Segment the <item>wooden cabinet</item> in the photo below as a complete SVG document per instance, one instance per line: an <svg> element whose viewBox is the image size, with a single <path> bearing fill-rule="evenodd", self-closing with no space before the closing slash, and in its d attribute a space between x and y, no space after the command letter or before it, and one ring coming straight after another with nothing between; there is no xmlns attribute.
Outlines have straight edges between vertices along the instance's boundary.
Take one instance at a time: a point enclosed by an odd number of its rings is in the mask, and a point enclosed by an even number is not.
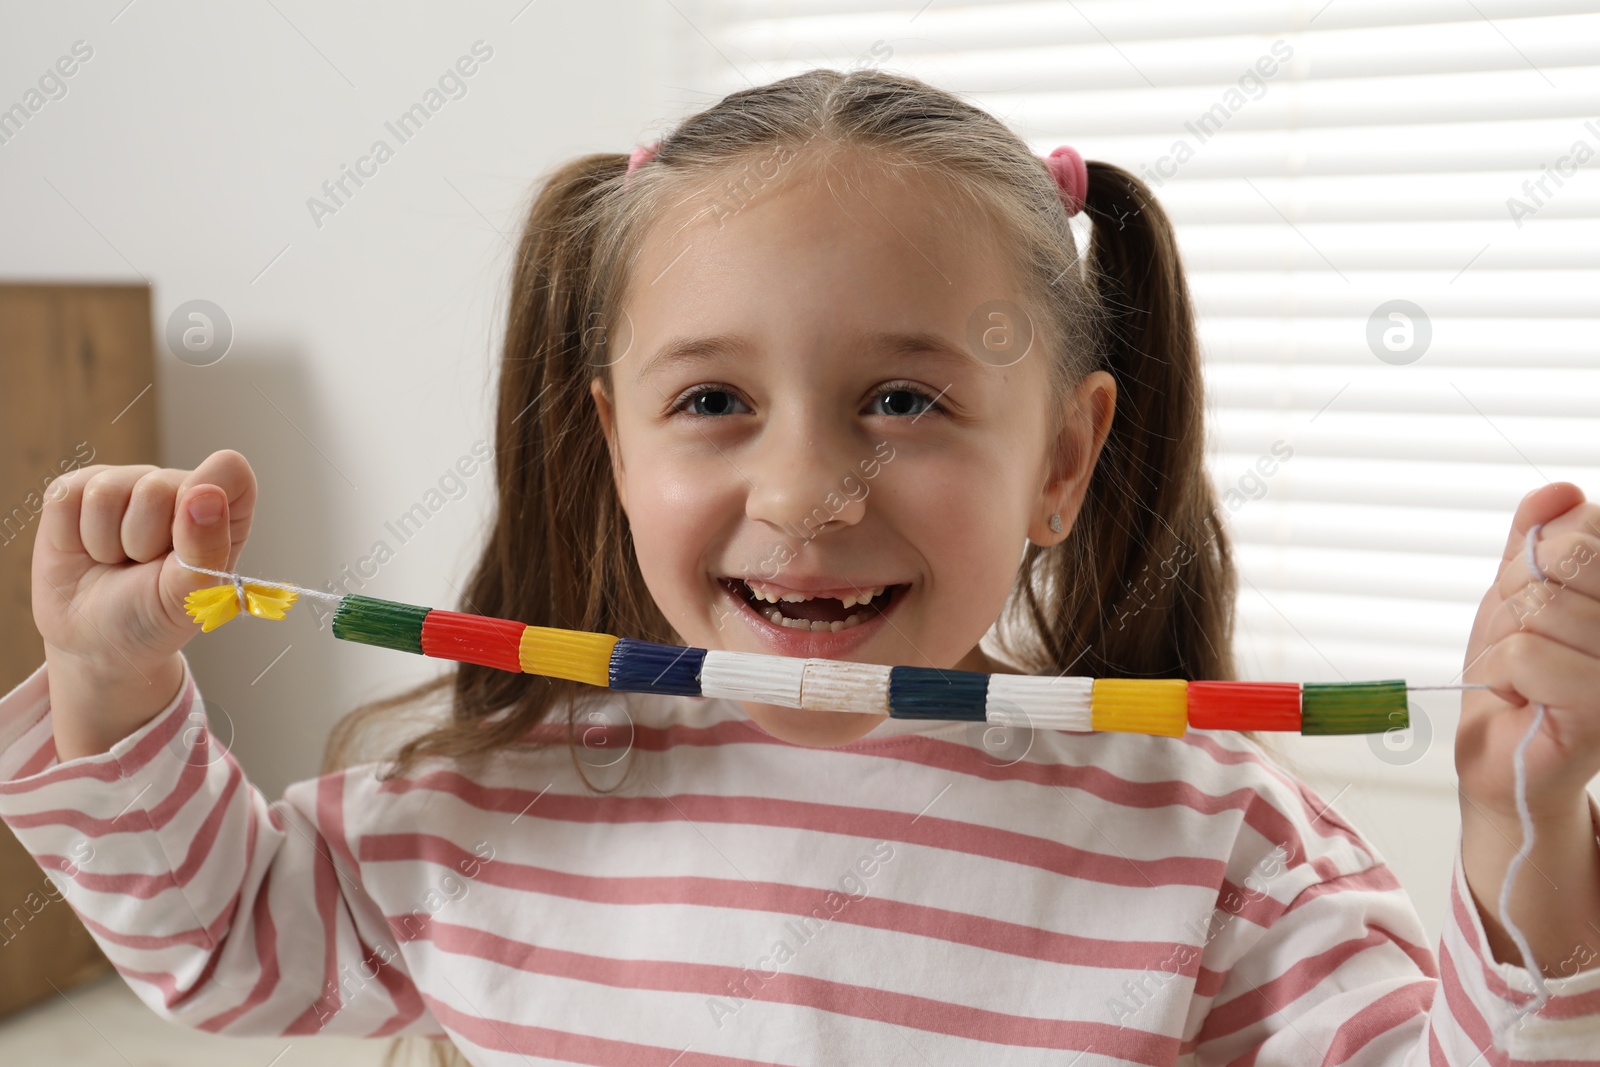
<svg viewBox="0 0 1600 1067"><path fill-rule="evenodd" d="M43 661L43 644L32 623L29 564L45 487L63 472L93 464L160 463L149 287L142 285L0 285L0 635L0 693L14 687ZM0 1016L102 975L109 968L97 946L35 862L0 823Z"/></svg>

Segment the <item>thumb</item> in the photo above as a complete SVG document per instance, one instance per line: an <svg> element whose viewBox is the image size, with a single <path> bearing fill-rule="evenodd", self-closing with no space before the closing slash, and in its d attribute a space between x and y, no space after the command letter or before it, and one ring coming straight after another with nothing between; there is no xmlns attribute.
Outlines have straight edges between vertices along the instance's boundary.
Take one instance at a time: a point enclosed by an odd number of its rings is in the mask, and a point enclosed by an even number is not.
<svg viewBox="0 0 1600 1067"><path fill-rule="evenodd" d="M1571 482L1550 482L1526 494L1516 509L1501 561L1509 561L1524 552L1527 534L1534 525L1547 523L1585 501L1583 490Z"/></svg>
<svg viewBox="0 0 1600 1067"><path fill-rule="evenodd" d="M192 590L223 584L226 580L189 569L183 563L223 571L228 567L231 544L228 497L224 490L214 484L198 484L180 493L174 512L171 536L175 556L162 571L162 593L170 617L182 620L187 627L194 624L184 610L184 599Z"/></svg>

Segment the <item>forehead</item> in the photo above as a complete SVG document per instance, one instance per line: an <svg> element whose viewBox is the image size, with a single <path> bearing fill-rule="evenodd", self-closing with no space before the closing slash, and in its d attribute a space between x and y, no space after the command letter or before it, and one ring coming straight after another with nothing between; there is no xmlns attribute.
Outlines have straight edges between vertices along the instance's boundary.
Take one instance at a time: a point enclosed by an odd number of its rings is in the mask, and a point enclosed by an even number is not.
<svg viewBox="0 0 1600 1067"><path fill-rule="evenodd" d="M851 157L822 157L802 149L780 167L769 152L710 176L669 199L673 206L648 226L631 269L625 304L637 339L726 329L754 336L819 339L827 335L879 330L938 330L959 341L976 309L997 299L1018 300L1011 257L1001 255L1002 237L985 213L953 196L947 184L903 165L874 164Z"/></svg>

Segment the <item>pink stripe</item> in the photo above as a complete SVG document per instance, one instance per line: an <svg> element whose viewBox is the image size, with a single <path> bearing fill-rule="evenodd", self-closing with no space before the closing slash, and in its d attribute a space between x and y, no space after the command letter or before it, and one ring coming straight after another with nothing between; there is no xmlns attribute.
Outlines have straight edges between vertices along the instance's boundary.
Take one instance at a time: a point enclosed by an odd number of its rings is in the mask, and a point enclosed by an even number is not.
<svg viewBox="0 0 1600 1067"><path fill-rule="evenodd" d="M123 965L117 966L117 970L124 978L142 981L158 988L167 1012L174 1012L195 995L212 976L215 961L213 957L208 959L207 965L193 985L186 989L179 988L173 975L169 972L147 972Z"/></svg>
<svg viewBox="0 0 1600 1067"><path fill-rule="evenodd" d="M1324 881L1309 885L1283 910L1284 914L1298 910L1309 902L1333 893L1349 891L1388 893L1404 889L1389 866L1381 864L1358 871L1337 875Z"/></svg>
<svg viewBox="0 0 1600 1067"><path fill-rule="evenodd" d="M126 977L137 978L157 987L162 994L164 1003L169 1011L176 1010L199 992L214 975L223 948L226 943L226 933L221 941L210 936L210 931L194 930L164 938L156 938L151 940L170 940L176 944L192 943L186 935L195 934L208 939L197 946L207 950L207 961L196 981L187 989L179 989L171 972L144 972L117 963L117 970ZM217 927L229 927L237 909L243 886L213 923ZM247 835L245 866L247 870L255 850L257 837L253 823ZM114 941L129 943L137 939L129 935L119 935ZM195 1024L203 1029L206 1023ZM153 944L153 948L165 947Z"/></svg>
<svg viewBox="0 0 1600 1067"><path fill-rule="evenodd" d="M763 1001L800 1005L835 1014L996 1044L1098 1053L1156 1067L1170 1063L1179 1045L1174 1038L1104 1023L1019 1016L902 993L781 972L761 985L757 997ZM731 967L685 961L615 959L528 944L478 930L442 922L422 913L410 917L418 931L414 938L431 940L441 951L485 959L508 968L608 986L712 996L732 1000L728 987L753 973Z"/></svg>
<svg viewBox="0 0 1600 1067"><path fill-rule="evenodd" d="M1195 999L1212 999L1222 987L1230 971L1219 971L1201 966L1196 975L1193 995ZM1191 1048L1184 1051L1192 1051Z"/></svg>
<svg viewBox="0 0 1600 1067"><path fill-rule="evenodd" d="M109 782L130 777L146 764L180 733L197 692L192 676L188 676L184 691L164 721L120 759L104 754L82 757L50 768L29 779L0 782L0 795L24 795L60 782L88 779Z"/></svg>
<svg viewBox="0 0 1600 1067"><path fill-rule="evenodd" d="M546 793L542 798L530 790L483 786L456 772L440 770L409 780L395 778L382 783L380 791L398 793L428 789L446 792L479 809L580 823L681 822L782 827L860 838L887 839L1010 862L1082 880L1133 887L1192 885L1213 888L1221 883L1226 865L1216 859L1184 856L1137 860L1086 851L1046 838L1003 829L924 815L763 797L680 794L669 797L578 796Z"/></svg>
<svg viewBox="0 0 1600 1067"><path fill-rule="evenodd" d="M271 913L268 889L268 883L264 881L259 887L252 905L249 923L253 937L255 954L259 967L257 979L249 994L240 1004L197 1023L196 1028L206 1032L219 1033L250 1011L269 1000L277 990L280 978L278 963L276 926ZM233 934L243 933L242 927L234 927ZM252 836L257 825L252 819Z"/></svg>
<svg viewBox="0 0 1600 1067"><path fill-rule="evenodd" d="M1446 946L1441 945L1440 958L1441 980L1445 1000L1460 1029L1480 1052L1493 1044L1490 1027L1461 980L1454 959ZM1520 1067L1525 1064L1529 1067L1592 1067L1596 1060L1544 1059L1532 1060L1510 1059L1505 1051L1494 1047L1482 1057L1482 1061L1492 1067ZM1436 1000L1434 1011L1437 1016L1439 1009ZM1545 1017L1545 1012L1541 1010L1539 1018Z"/></svg>
<svg viewBox="0 0 1600 1067"><path fill-rule="evenodd" d="M50 765L57 758L57 751L53 734L47 734L44 742L36 751L18 770L14 776L16 778L26 778L38 773Z"/></svg>
<svg viewBox="0 0 1600 1067"><path fill-rule="evenodd" d="M223 751L222 758L228 763L228 773L218 799L196 831L183 861L174 874L179 885L188 886L208 858L224 820L236 796L243 790L254 788L246 785L242 771L229 753ZM249 812L249 796L239 796L239 800L246 808L246 823L253 821Z"/></svg>
<svg viewBox="0 0 1600 1067"><path fill-rule="evenodd" d="M144 951L156 951L182 945L192 946L208 950L215 948L218 944L217 937L226 930L232 917L232 911L239 898L236 893L229 908L224 910L209 926L192 928L168 935L143 935L122 933L103 924L84 914L78 916L85 926L101 940L113 944Z"/></svg>
<svg viewBox="0 0 1600 1067"><path fill-rule="evenodd" d="M1374 1040L1419 1015L1426 1016L1438 984L1434 979L1423 979L1392 991L1369 1004L1339 1026L1322 1061L1324 1067L1336 1067L1349 1061Z"/></svg>
<svg viewBox="0 0 1600 1067"><path fill-rule="evenodd" d="M1447 947L1441 944L1440 959L1441 980L1445 1003L1460 1030L1472 1043L1475 1049L1484 1052L1483 1061L1490 1067L1508 1067L1508 1057L1504 1051L1494 1048L1490 1029L1482 1014L1462 984L1453 960Z"/></svg>
<svg viewBox="0 0 1600 1067"><path fill-rule="evenodd" d="M207 769L205 763L192 763L186 765L173 789L159 803L148 809L130 809L111 819L94 818L76 809L58 809L11 816L6 820L13 828L26 829L51 826L68 827L87 837L99 837L119 833L136 833L148 829L162 830L198 791L205 780ZM242 773L236 765L229 765L230 776Z"/></svg>
<svg viewBox="0 0 1600 1067"><path fill-rule="evenodd" d="M225 944L225 940L212 942L207 948L206 961L195 981L186 989L179 989L174 975L169 972L149 972L135 971L118 964L117 969L126 976L140 978L156 986L161 991L166 1009L170 1012L176 1012L197 995L202 993L213 979ZM247 837L247 853L254 853L255 835L252 831ZM224 913L229 916L235 910L238 897L237 893Z"/></svg>
<svg viewBox="0 0 1600 1067"><path fill-rule="evenodd" d="M1370 856L1367 844L1358 831L1342 820L1324 800L1314 805L1308 795L1309 787L1254 751L1238 751L1225 747L1203 732L1188 731L1180 741L1204 752L1222 765L1253 764L1283 784L1298 799L1307 823L1321 836L1343 838Z"/></svg>
<svg viewBox="0 0 1600 1067"><path fill-rule="evenodd" d="M117 760L124 777L131 777L165 750L182 732L198 693L194 678L186 667L184 692L167 718L158 728L139 740L131 749Z"/></svg>
<svg viewBox="0 0 1600 1067"><path fill-rule="evenodd" d="M1180 806L1208 816L1240 811L1246 823L1266 840L1283 845L1289 851L1285 866L1296 866L1307 854L1295 823L1254 788L1240 788L1221 795L1210 794L1181 779L1166 779L1146 782L1127 779L1097 765L1036 764L1025 760L1003 767L996 766L978 750L958 742L933 738L919 738L922 744L872 753L883 758L900 760L953 773L960 773L993 781L1023 781L1042 786L1071 788L1123 807L1150 810Z"/></svg>
<svg viewBox="0 0 1600 1067"><path fill-rule="evenodd" d="M1520 1008L1535 999L1532 993L1511 989L1496 970L1491 969L1488 960L1489 953L1484 948L1473 923L1473 916L1466 910L1469 906L1462 896L1456 881L1451 879L1451 910L1455 923L1468 947L1477 959L1479 972L1489 994ZM1571 1019L1600 1014L1600 990L1591 990L1584 993L1552 995L1538 1014L1538 1018Z"/></svg>
<svg viewBox="0 0 1600 1067"><path fill-rule="evenodd" d="M203 864L215 842L217 833L231 800L243 781L242 773L230 774L224 789L190 843L185 859L176 870L157 874L100 874L81 869L73 880L86 888L99 892L120 894L140 899L150 899L171 888L187 886ZM59 867L66 860L62 857L40 855L35 858L42 866L50 863Z"/></svg>
<svg viewBox="0 0 1600 1067"><path fill-rule="evenodd" d="M1383 930L1369 929L1365 937L1349 939L1331 946L1318 954L1296 962L1277 976L1211 1010L1196 1040L1196 1045L1201 1046L1236 1033L1284 1010L1335 972L1347 960L1358 954L1389 941Z"/></svg>
<svg viewBox="0 0 1600 1067"><path fill-rule="evenodd" d="M1082 937L950 910L867 896L855 901L835 918L839 922L972 946L994 952L1067 965L1134 970L1173 970L1168 965L1184 946L1174 942L1122 941ZM702 877L609 877L580 875L497 859L482 866L474 880L521 892L538 893L605 905L683 904L710 908L731 908L798 916L814 911L824 890L807 886ZM359 857L367 863L423 861L454 870L464 870L479 858L440 836L413 833L363 836ZM1195 958L1180 972L1191 976L1198 963L1198 953L1190 951Z"/></svg>
<svg viewBox="0 0 1600 1067"><path fill-rule="evenodd" d="M1428 1032L1428 1040L1429 1063L1430 1067L1451 1067L1439 1041L1438 1036L1440 1025L1436 1020L1430 1018L1430 1024Z"/></svg>
<svg viewBox="0 0 1600 1067"><path fill-rule="evenodd" d="M1391 869L1384 864L1361 871L1336 877L1307 887L1285 911L1293 911L1310 901L1330 894L1348 891L1385 892L1392 893L1404 891ZM1435 959L1430 949L1401 937L1392 931L1385 929L1384 934L1410 958L1425 977L1438 979L1438 971Z"/></svg>
<svg viewBox="0 0 1600 1067"><path fill-rule="evenodd" d="M344 795L347 777L342 774L323 776L318 780L315 795L315 816L322 833L321 838L337 856L329 859L337 866L339 859L345 862L347 876L355 877L358 865L347 841L344 818Z"/></svg>
<svg viewBox="0 0 1600 1067"><path fill-rule="evenodd" d="M1302 859L1300 865L1306 867L1321 880L1301 891L1294 900L1288 902L1224 881L1219 888L1217 906L1264 929L1270 926L1310 894L1314 897L1330 890L1317 887L1333 886L1350 876L1341 871L1330 857L1318 857L1308 861ZM1399 885L1392 873L1374 875L1374 881L1383 881L1386 877L1397 889Z"/></svg>
<svg viewBox="0 0 1600 1067"><path fill-rule="evenodd" d="M424 994L427 1007L442 1024L479 1047L507 1053L602 1067L635 1067L642 1063L669 1065L673 1067L779 1067L774 1064L596 1037L548 1028L485 1018L460 1012L441 1000Z"/></svg>
<svg viewBox="0 0 1600 1067"><path fill-rule="evenodd" d="M321 993L302 1014L286 1028L285 1034L315 1034L323 1028L325 1018L339 1012L343 1007L341 992L338 982L337 907L339 899L339 888L333 862L323 846L327 839L320 824L313 826L313 890L316 912L321 921L323 933L323 980ZM325 777L318 784L319 793L331 780ZM343 783L343 776L335 776L331 781Z"/></svg>
<svg viewBox="0 0 1600 1067"><path fill-rule="evenodd" d="M209 764L215 762L207 757L211 749L211 739L209 731L202 731L185 760L185 765L171 791L149 810L152 827L164 828L199 790L206 781ZM236 763L229 761L227 767L230 775L243 774Z"/></svg>
<svg viewBox="0 0 1600 1067"><path fill-rule="evenodd" d="M1031 763L1025 760L999 767L967 744L938 738L912 737L909 743L891 746L838 746L839 750L904 762L993 781L1021 781L1042 786L1072 788L1122 806L1147 809L1180 806L1208 815L1239 810L1250 827L1267 840L1283 844L1290 853L1286 865L1295 866L1307 854L1297 824L1255 789L1241 788L1222 795L1210 794L1179 778L1145 782L1129 779L1092 764L1079 766ZM782 745L775 737L750 729L745 720L725 720L703 728L676 724L665 728L632 726L632 746L643 751L664 752L680 745L712 747L744 743ZM1310 808L1298 782L1287 778L1254 753L1232 753L1208 739L1203 744L1238 757L1225 762L1252 763L1267 770L1290 790L1311 821L1322 807ZM1366 849L1355 831L1335 821L1328 812L1312 827L1323 837L1346 836Z"/></svg>
<svg viewBox="0 0 1600 1067"><path fill-rule="evenodd" d="M355 934L360 953L357 965L368 964L375 972L374 977L388 993L396 1012L367 1036L383 1037L402 1029L427 1010L411 979L395 965L380 958L357 930ZM345 875L357 885L363 885L361 867L350 847L344 816L345 789L347 785L347 775L324 776L319 780L316 795L317 820L325 831L325 839L336 856L335 866L342 864Z"/></svg>
<svg viewBox="0 0 1600 1067"><path fill-rule="evenodd" d="M371 959L377 972L377 980L383 985L397 1009L392 1016L366 1036L377 1038L386 1037L398 1032L426 1012L426 1006L419 991L409 978L393 965L375 957L370 952L363 959Z"/></svg>
<svg viewBox="0 0 1600 1067"><path fill-rule="evenodd" d="M86 756L63 764L58 764L30 779L0 782L0 796L25 795L52 784L83 779L111 782L119 780L123 777L115 761Z"/></svg>
<svg viewBox="0 0 1600 1067"><path fill-rule="evenodd" d="M1382 865L1346 875L1341 875L1309 886L1298 894L1287 906L1270 897L1246 901L1237 914L1265 929L1270 927L1284 915L1296 910L1313 900L1346 891L1370 891L1389 892L1402 890L1400 884L1388 867ZM1438 978L1436 965L1432 953L1427 948L1408 941L1389 931L1385 931L1388 938L1410 957L1421 973L1430 978ZM1195 997L1212 997L1219 991L1229 972L1217 972L1203 967L1196 978ZM1227 898L1224 892L1219 894L1219 900ZM1229 885L1235 893L1244 894Z"/></svg>

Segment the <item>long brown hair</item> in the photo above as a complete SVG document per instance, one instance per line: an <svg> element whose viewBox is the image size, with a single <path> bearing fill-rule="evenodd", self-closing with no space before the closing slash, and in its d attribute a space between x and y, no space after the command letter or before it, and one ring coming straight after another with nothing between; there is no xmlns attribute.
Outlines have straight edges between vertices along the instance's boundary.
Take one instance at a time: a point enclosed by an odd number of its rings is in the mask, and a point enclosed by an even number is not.
<svg viewBox="0 0 1600 1067"><path fill-rule="evenodd" d="M1029 544L995 635L1006 658L1024 671L1107 677L1231 679L1235 571L1204 463L1202 378L1192 309L1171 223L1147 186L1120 166L1089 161L1085 212L1091 225L1082 255L1048 167L995 116L906 74L818 69L738 92L686 119L660 140L655 160L629 174L627 153L591 154L563 163L540 180L518 245L498 388L494 463L498 497L486 544L462 596L461 610L543 625L672 642L678 640L641 579L589 386L626 352L625 301L631 264L652 221L699 190L759 187L774 160L846 153L935 177L953 198L1001 226L1052 361L1052 382L1061 394L1094 369L1110 372L1118 385L1114 419L1069 537L1054 548ZM449 691L449 714L387 756L389 774L402 774L424 757L470 761L511 746L533 744L529 732L565 707L571 746L575 684L462 663L433 681L350 713L331 735L325 770L347 766L365 732L395 711Z"/></svg>

